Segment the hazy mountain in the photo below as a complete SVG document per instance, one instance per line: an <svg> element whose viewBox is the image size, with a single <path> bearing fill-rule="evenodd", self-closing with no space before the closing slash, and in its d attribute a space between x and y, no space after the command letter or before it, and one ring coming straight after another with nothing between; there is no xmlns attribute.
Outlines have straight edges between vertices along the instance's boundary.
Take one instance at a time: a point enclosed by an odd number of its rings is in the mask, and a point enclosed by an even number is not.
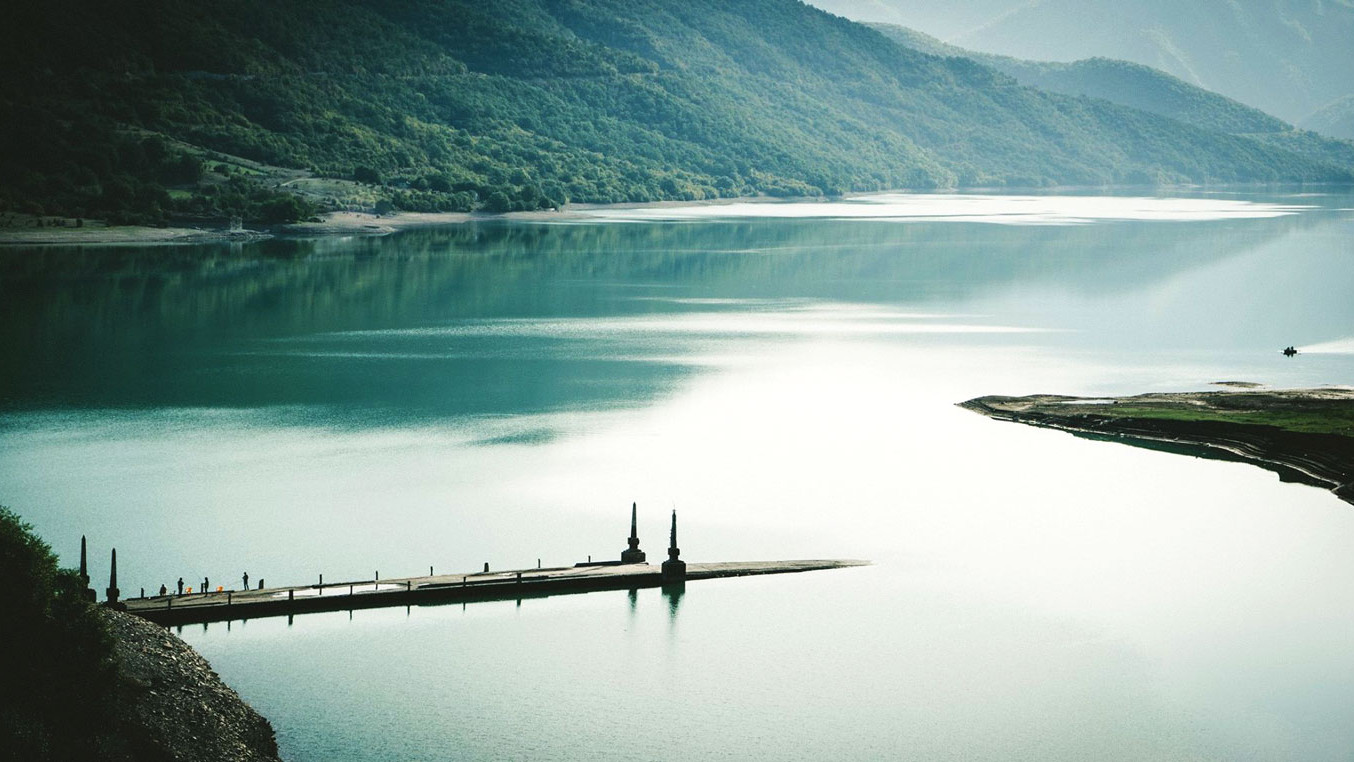
<svg viewBox="0 0 1354 762"><path fill-rule="evenodd" d="M903 187L1262 181L1350 181L1352 161L1338 150L1297 142L1280 147L1101 101L1040 92L970 60L927 55L896 44L877 32L790 0L557 0L447 1L309 0L148 0L134 4L59 0L13 8L0 34L0 207L157 220L168 212L285 218L306 211L285 205L287 189L264 184L254 165L218 165L224 155L362 181L387 202L410 209L533 209L574 201L638 201L766 194L793 195Z"/></svg>
<svg viewBox="0 0 1354 762"><path fill-rule="evenodd" d="M885 23L921 30L942 39L950 39L974 30L1019 7L1027 4L1028 0L949 0L945 2L927 2L916 0L814 0L809 4L837 15L859 21Z"/></svg>
<svg viewBox="0 0 1354 762"><path fill-rule="evenodd" d="M1301 124L1304 128L1341 138L1354 140L1354 95L1349 95L1335 101L1305 119Z"/></svg>
<svg viewBox="0 0 1354 762"><path fill-rule="evenodd" d="M963 47L1028 59L1062 61L1106 57L1142 63L1296 123L1354 90L1354 0L1026 0L955 0L932 7L909 0L815 0L815 5L856 20L897 23L926 32ZM955 21L941 21L938 6Z"/></svg>
<svg viewBox="0 0 1354 762"><path fill-rule="evenodd" d="M1354 163L1354 142L1329 138L1339 129L1339 119L1343 112L1333 108L1324 135L1296 128L1284 121L1234 100L1189 84L1175 77L1150 67L1119 60L1096 58L1069 63L1030 61L1011 57L969 51L908 28L890 24L868 23L871 27L903 45L929 54L950 57L965 57L1014 77L1023 84L1058 93L1096 98L1160 115L1201 128L1246 136L1270 146L1318 158L1340 157L1341 163Z"/></svg>
<svg viewBox="0 0 1354 762"><path fill-rule="evenodd" d="M905 27L890 24L870 23L871 27L905 46L934 55L966 57L1010 75L1023 84L1058 93L1095 97L1169 117L1195 126L1236 134L1283 132L1293 130L1292 126L1277 118L1227 97L1205 90L1153 68L1121 60L1095 58L1069 63L1033 61L967 50Z"/></svg>

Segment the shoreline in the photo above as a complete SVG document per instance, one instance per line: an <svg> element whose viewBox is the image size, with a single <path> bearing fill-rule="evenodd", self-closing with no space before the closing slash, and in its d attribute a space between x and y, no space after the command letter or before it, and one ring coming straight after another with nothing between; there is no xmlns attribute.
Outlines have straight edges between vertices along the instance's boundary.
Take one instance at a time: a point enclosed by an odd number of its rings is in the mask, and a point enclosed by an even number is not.
<svg viewBox="0 0 1354 762"><path fill-rule="evenodd" d="M815 196L790 197L755 196L694 200L668 200L648 202L594 203L567 204L563 209L510 212L498 214L483 212L394 212L383 215L367 212L325 212L318 222L289 223L239 231L210 226L109 226L99 223L78 227L0 229L0 247L163 245L190 245L257 241L275 238L305 238L351 236L384 236L408 229L493 221L542 222L574 222L586 220L599 210L626 210L739 204L822 203L886 194L933 195L976 195L999 194L1034 195L1082 195L1091 192L1112 196L1126 193L1153 194L1191 192L1202 195L1276 187L1266 184L1217 186L1113 186L1109 187L1061 186L1046 188L976 188L919 190L901 189L845 194L837 197ZM1284 185L1289 188L1312 187Z"/></svg>
<svg viewBox="0 0 1354 762"><path fill-rule="evenodd" d="M118 674L114 691L114 737L127 745L130 759L169 759L197 762L232 760L239 762L280 762L273 725L224 682L204 656L172 632L142 618L100 606L92 606L107 627ZM114 754L113 759L125 758Z"/></svg>
<svg viewBox="0 0 1354 762"><path fill-rule="evenodd" d="M1345 502L1354 504L1354 435L1306 430L1301 417L1354 413L1354 388L1322 388L1318 389L1223 391L1144 395L1110 398L1084 398L1053 395L1033 395L1025 397L985 396L958 403L959 407L999 420L1064 431L1080 437L1251 464L1277 473L1282 481L1291 481L1326 489Z"/></svg>
<svg viewBox="0 0 1354 762"><path fill-rule="evenodd" d="M571 203L562 209L512 212L498 214L482 212L396 212L379 215L374 213L345 211L324 213L318 222L289 223L233 232L223 228L211 227L88 226L76 227L8 229L0 230L0 247L143 245L175 244L180 245L259 241L274 238L303 238L353 236L383 236L410 229L487 221L566 222L586 219L591 212L604 209L656 209L679 206L702 206L738 203L821 202L831 200L826 197L783 197L757 196L686 201L631 202L614 204ZM851 194L844 198L870 194Z"/></svg>

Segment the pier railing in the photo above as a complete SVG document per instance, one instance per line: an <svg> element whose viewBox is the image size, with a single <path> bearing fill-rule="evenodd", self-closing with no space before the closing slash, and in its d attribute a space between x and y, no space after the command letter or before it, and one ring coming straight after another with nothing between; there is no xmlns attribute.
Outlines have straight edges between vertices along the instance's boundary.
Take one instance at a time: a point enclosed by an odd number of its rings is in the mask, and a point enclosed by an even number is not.
<svg viewBox="0 0 1354 762"><path fill-rule="evenodd" d="M643 563L596 566L544 568L407 578L359 580L251 590L177 594L123 600L129 612L160 624L173 625L383 607L511 599L606 590L656 587L664 584L660 567ZM786 573L864 565L862 561L834 560L687 564L686 580L695 580L758 574Z"/></svg>

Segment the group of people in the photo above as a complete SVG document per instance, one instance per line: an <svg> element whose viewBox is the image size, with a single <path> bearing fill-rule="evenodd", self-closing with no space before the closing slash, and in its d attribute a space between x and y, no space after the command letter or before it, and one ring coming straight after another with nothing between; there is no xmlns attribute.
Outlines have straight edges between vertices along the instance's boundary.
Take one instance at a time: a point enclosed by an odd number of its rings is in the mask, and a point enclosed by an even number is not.
<svg viewBox="0 0 1354 762"><path fill-rule="evenodd" d="M177 581L177 595L181 596L185 594L185 581L181 576ZM242 573L242 590L246 591L249 590L249 576L247 572ZM206 594L209 590L209 578L204 577L199 593ZM169 594L167 586L162 584L159 589L159 596L165 596ZM258 589L263 589L264 585L264 579L258 579ZM188 594L193 593L193 587L190 586L186 588Z"/></svg>

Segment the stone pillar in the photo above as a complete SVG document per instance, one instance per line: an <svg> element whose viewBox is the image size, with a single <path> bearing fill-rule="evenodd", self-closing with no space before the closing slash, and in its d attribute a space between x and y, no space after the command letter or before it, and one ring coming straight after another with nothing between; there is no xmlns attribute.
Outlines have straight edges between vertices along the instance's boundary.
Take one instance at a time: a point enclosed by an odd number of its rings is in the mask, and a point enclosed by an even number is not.
<svg viewBox="0 0 1354 762"><path fill-rule="evenodd" d="M83 594L89 602L96 602L96 591L90 587L90 577L88 573L87 556L87 546L86 537L82 535L81 542L79 576L83 590Z"/></svg>
<svg viewBox="0 0 1354 762"><path fill-rule="evenodd" d="M107 605L116 608L123 608L119 600L120 596L120 591L117 585L117 564L116 549L114 548L111 553L110 582L106 590L107 600Z"/></svg>
<svg viewBox="0 0 1354 762"><path fill-rule="evenodd" d="M642 563L646 563L646 554L639 547L639 540L637 536L637 504L632 502L632 512L631 531L628 540L628 549L622 552L621 557L622 564Z"/></svg>
<svg viewBox="0 0 1354 762"><path fill-rule="evenodd" d="M661 579L664 583L684 581L686 576L686 563L679 558L679 549L677 543L677 531L675 509L672 514L672 520L670 538L670 546L668 550L668 559L661 566Z"/></svg>

